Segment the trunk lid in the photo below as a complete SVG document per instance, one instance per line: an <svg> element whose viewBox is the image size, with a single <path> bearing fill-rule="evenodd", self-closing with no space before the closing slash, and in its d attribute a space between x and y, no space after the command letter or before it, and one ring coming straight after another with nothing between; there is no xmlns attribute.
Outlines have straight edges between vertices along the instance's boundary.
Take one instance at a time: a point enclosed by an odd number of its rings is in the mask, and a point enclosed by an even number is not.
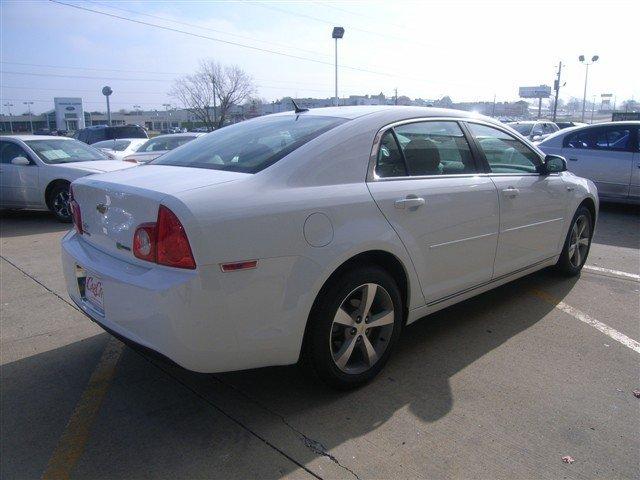
<svg viewBox="0 0 640 480"><path fill-rule="evenodd" d="M249 178L249 174L184 167L147 165L110 173L83 177L73 183L74 197L80 207L84 233L83 239L100 250L122 259L138 261L132 253L133 236L137 227L143 223L156 222L159 206L167 196L177 195L181 192Z"/></svg>

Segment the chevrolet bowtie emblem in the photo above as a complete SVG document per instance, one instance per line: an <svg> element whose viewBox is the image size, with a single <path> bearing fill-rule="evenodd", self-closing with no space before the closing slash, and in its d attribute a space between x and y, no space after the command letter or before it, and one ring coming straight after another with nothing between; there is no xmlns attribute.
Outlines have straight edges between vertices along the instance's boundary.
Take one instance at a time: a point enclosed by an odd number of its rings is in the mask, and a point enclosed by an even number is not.
<svg viewBox="0 0 640 480"><path fill-rule="evenodd" d="M108 210L108 205L103 203L98 203L96 206L96 210L102 214L106 214L106 213Z"/></svg>

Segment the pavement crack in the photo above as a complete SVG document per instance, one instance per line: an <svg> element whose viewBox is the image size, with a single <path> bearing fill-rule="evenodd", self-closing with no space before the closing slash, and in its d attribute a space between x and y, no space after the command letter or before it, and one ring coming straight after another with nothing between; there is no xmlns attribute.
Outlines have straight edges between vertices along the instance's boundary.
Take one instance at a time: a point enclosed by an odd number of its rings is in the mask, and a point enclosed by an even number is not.
<svg viewBox="0 0 640 480"><path fill-rule="evenodd" d="M70 306L75 310L80 311L74 304L50 288L32 275L26 271L4 256L0 255L0 258L5 261L26 276L42 287L48 292L64 302Z"/></svg>
<svg viewBox="0 0 640 480"><path fill-rule="evenodd" d="M309 437L301 431L290 424L288 420L281 414L259 401L251 397L236 386L224 381L217 376L213 375L212 377L219 383L224 386L235 391L249 401L255 404L267 412L279 418L285 426L299 436L305 446L318 455L326 457L336 464L338 466L352 475L357 479L360 480L360 477L351 469L345 465L342 464L334 455L330 454L326 446L325 446L320 442Z"/></svg>

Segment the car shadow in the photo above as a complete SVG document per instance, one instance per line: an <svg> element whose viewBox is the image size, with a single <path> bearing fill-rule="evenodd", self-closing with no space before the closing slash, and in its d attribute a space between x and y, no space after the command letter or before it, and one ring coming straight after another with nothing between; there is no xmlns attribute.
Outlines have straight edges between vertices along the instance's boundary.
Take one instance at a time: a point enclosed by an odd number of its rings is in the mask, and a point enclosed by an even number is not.
<svg viewBox="0 0 640 480"><path fill-rule="evenodd" d="M45 211L0 210L0 236L3 238L10 238L36 234L60 232L64 232L72 228L72 224L59 222L51 212Z"/></svg>
<svg viewBox="0 0 640 480"><path fill-rule="evenodd" d="M249 470L247 456L258 455L245 437L254 438L245 432L238 438L238 430L254 431L304 466L344 443L378 429L401 410L407 409L422 422L433 422L448 414L455 400L451 386L451 377L538 323L555 305L538 300L530 291L538 288L550 291L559 301L573 288L577 280L558 277L547 271L542 271L441 311L407 327L389 364L373 382L354 391L340 392L327 388L306 371L296 366L267 368L241 372L214 375L189 372L158 358L127 349L119 362L116 378L101 409L77 471L78 475L92 478L126 476L130 478L157 476L241 478L254 475L279 478L299 467L287 461L276 470ZM88 375L81 365L95 365L107 336L103 335L24 359L3 366L2 425L4 442L3 471L22 478L32 463L42 469L47 462L37 457L50 454L56 439L49 441L53 431L60 433L70 414L69 407L59 408L61 397L78 400ZM291 428L297 448L287 444L278 433L284 428ZM42 448L31 449L29 441L39 437L47 439ZM22 442L15 440L25 435L29 438Z"/></svg>
<svg viewBox="0 0 640 480"><path fill-rule="evenodd" d="M601 203L599 213L595 234L593 240L594 243L620 247L640 249L640 205L633 205L614 203Z"/></svg>

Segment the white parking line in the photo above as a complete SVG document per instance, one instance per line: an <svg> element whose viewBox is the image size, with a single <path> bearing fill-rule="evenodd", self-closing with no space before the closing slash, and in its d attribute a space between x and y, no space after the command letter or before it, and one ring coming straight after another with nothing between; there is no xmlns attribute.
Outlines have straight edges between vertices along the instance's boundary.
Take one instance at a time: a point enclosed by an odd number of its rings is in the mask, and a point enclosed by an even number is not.
<svg viewBox="0 0 640 480"><path fill-rule="evenodd" d="M582 268L588 271L596 272L620 277L637 281L640 281L640 275L630 273L622 271L614 270L590 265L586 265Z"/></svg>
<svg viewBox="0 0 640 480"><path fill-rule="evenodd" d="M586 314L562 301L561 302L545 292L536 289L532 292L540 298L553 305L558 309L572 316L582 322L595 328L606 335L636 352L640 354L640 342L635 340L599 321L591 317Z"/></svg>

